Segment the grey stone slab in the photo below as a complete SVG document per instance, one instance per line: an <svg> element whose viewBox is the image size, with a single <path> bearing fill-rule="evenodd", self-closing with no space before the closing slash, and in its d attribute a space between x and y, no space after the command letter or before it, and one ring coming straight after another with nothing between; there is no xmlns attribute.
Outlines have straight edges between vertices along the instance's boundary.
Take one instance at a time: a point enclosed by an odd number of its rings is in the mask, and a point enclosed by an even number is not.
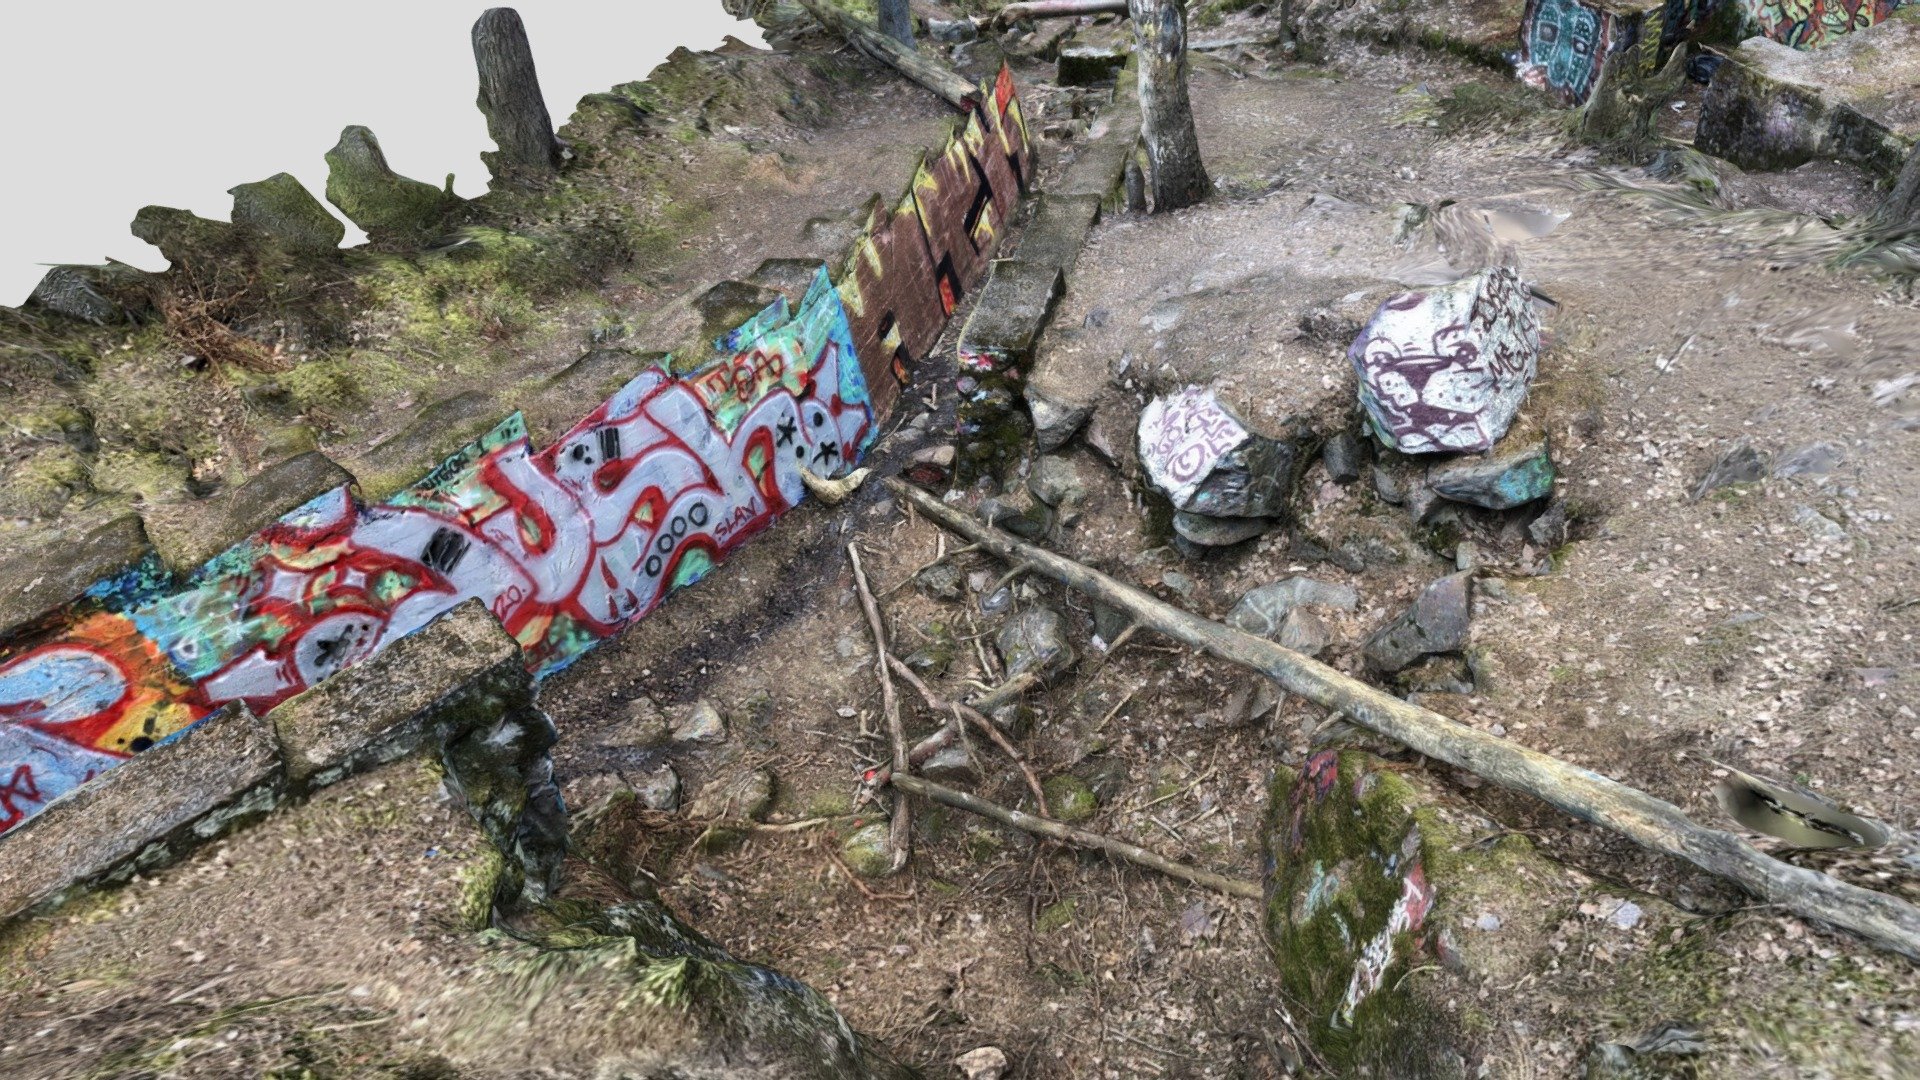
<svg viewBox="0 0 1920 1080"><path fill-rule="evenodd" d="M317 496L355 482L353 475L322 453L313 450L273 464L243 484L202 500L153 508L147 514L146 527L156 549L169 567L181 572L190 571Z"/></svg>
<svg viewBox="0 0 1920 1080"><path fill-rule="evenodd" d="M52 531L37 542L0 561L0 634L77 598L95 583L137 564L152 551L139 515L129 512L100 521Z"/></svg>
<svg viewBox="0 0 1920 1080"><path fill-rule="evenodd" d="M436 709L463 689L494 679L522 682L528 680L519 646L478 600L468 600L414 634L388 645L373 657L284 702L267 714L283 748L289 781L300 787L320 786L367 767L394 760L422 746Z"/></svg>
<svg viewBox="0 0 1920 1080"><path fill-rule="evenodd" d="M1114 99L1097 117L1087 142L1080 147L1051 192L1061 196L1090 195L1099 197L1107 207L1116 205L1122 196L1120 191L1123 174L1139 140L1141 120L1133 61L1117 77Z"/></svg>
<svg viewBox="0 0 1920 1080"><path fill-rule="evenodd" d="M601 347L590 350L564 368L535 385L530 393L516 393L531 441L536 448L550 445L621 387L648 367L663 366L668 356L663 352L644 352L620 348Z"/></svg>
<svg viewBox="0 0 1920 1080"><path fill-rule="evenodd" d="M1059 267L1006 258L993 263L978 300L961 333L958 349L962 355L989 355L1024 360L1031 357L1034 348L1065 288Z"/></svg>
<svg viewBox="0 0 1920 1080"><path fill-rule="evenodd" d="M443 462L445 458L497 424L509 412L496 403L492 395L480 390L471 390L433 403L420 410L411 423L346 464L359 479L362 493L368 500L379 501L415 482Z"/></svg>
<svg viewBox="0 0 1920 1080"><path fill-rule="evenodd" d="M1092 227L1099 222L1102 199L1093 195L1046 195L1042 196L1032 219L1023 232L1014 256L1023 262L1039 266L1055 266L1065 273L1072 271Z"/></svg>
<svg viewBox="0 0 1920 1080"><path fill-rule="evenodd" d="M94 884L109 883L173 862L197 845L273 808L283 792L281 759L267 724L236 704L219 711L194 728L139 755L50 803L40 814L0 841L0 921L52 906L78 890Z"/></svg>
<svg viewBox="0 0 1920 1080"><path fill-rule="evenodd" d="M1920 7L1907 7L1880 24L1848 33L1815 50L1800 51L1763 37L1750 38L1729 52L1704 97L1695 146L1749 169L1788 169L1819 158L1846 161L1888 178L1897 175L1910 147L1920 135Z"/></svg>

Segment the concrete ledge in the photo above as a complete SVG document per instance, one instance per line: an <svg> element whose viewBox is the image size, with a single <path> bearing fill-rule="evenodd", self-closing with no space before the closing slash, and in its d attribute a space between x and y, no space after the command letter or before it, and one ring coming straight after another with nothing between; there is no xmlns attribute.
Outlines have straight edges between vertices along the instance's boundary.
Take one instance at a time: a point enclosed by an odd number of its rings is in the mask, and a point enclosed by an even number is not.
<svg viewBox="0 0 1920 1080"><path fill-rule="evenodd" d="M531 686L518 645L476 599L461 604L420 631L391 644L371 658L286 701L268 714L285 756L288 779L296 788L322 787L358 770L398 759L423 745L434 709L458 690L497 677Z"/></svg>
<svg viewBox="0 0 1920 1080"><path fill-rule="evenodd" d="M362 493L368 501L380 501L403 489L441 464L448 456L493 427L507 415L488 393L474 389L434 403L420 410L413 422L347 463L359 480Z"/></svg>
<svg viewBox="0 0 1920 1080"><path fill-rule="evenodd" d="M54 907L82 889L113 884L177 861L198 846L274 809L284 800L423 749L438 752L450 787L510 860L501 895L505 901L537 900L554 887L565 848L565 810L551 781L552 724L534 705L534 684L519 647L478 600L472 600L364 662L283 704L261 720L236 702L189 730L63 795L0 842L0 923Z"/></svg>
<svg viewBox="0 0 1920 1080"><path fill-rule="evenodd" d="M1299 24L1305 33L1317 35L1330 33L1391 46L1414 45L1455 55L1493 68L1508 69L1508 56L1519 45L1518 32L1525 14L1526 0L1374 0L1351 5L1332 0L1317 0L1302 6Z"/></svg>
<svg viewBox="0 0 1920 1080"><path fill-rule="evenodd" d="M1765 38L1750 38L1731 51L1705 94L1695 147L1749 169L1771 170L1792 168L1818 158L1846 161L1883 177L1896 177L1912 144L1920 135L1920 8L1905 8L1885 22L1846 35L1817 50L1805 53Z"/></svg>
<svg viewBox="0 0 1920 1080"><path fill-rule="evenodd" d="M218 712L194 728L53 801L44 811L0 842L0 922L58 904L75 890L118 881L175 861L195 847L273 809L285 793L281 756L267 724L236 703Z"/></svg>
<svg viewBox="0 0 1920 1080"><path fill-rule="evenodd" d="M1123 177L1140 138L1141 114L1137 93L1136 60L1131 60L1117 77L1113 102L1096 120L1089 142L1081 148L1052 193L1057 196L1094 196L1107 208L1118 208L1124 202Z"/></svg>
<svg viewBox="0 0 1920 1080"><path fill-rule="evenodd" d="M152 509L144 522L162 561L177 572L189 572L319 495L356 481L353 475L322 453L313 450L271 465L241 485L201 501Z"/></svg>
<svg viewBox="0 0 1920 1080"><path fill-rule="evenodd" d="M1090 229L1099 221L1102 209L1100 197L1092 195L1048 195L1042 196L1032 219L1024 231L1013 257L1027 264L1056 267L1064 273L1070 273L1077 261Z"/></svg>
<svg viewBox="0 0 1920 1080"><path fill-rule="evenodd" d="M1031 359L1033 350L1065 288L1060 266L1017 259L999 259L992 263L977 303L962 329L958 346L963 366L989 359L996 369L1010 362L1023 365Z"/></svg>
<svg viewBox="0 0 1920 1080"><path fill-rule="evenodd" d="M529 437L535 447L550 446L580 420L647 367L660 365L666 359L666 353L636 351L623 348L596 348L587 352L563 369L534 384L531 392L519 395Z"/></svg>
<svg viewBox="0 0 1920 1080"><path fill-rule="evenodd" d="M127 512L96 523L54 531L39 543L0 562L0 635L81 596L91 587L139 564L152 550L140 516Z"/></svg>

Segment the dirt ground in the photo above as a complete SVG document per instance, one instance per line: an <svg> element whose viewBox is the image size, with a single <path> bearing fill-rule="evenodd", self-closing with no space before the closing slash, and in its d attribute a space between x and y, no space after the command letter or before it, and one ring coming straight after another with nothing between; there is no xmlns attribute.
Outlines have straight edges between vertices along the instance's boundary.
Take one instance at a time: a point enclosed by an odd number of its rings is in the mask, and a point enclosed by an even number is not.
<svg viewBox="0 0 1920 1080"><path fill-rule="evenodd" d="M1812 264L1776 218L1728 217L1732 209L1815 215L1856 210L1871 198L1865 178L1831 166L1725 180L1718 209L1644 195L1676 189L1564 139L1553 118L1525 112L1458 127L1446 108L1463 84L1503 87L1500 75L1431 54L1349 49L1312 68L1241 48L1197 60L1192 89L1204 154L1222 193L1203 206L1156 218L1114 213L1095 230L1043 349L1078 358L1105 384L1095 422L1121 432L1114 461L1078 440L1063 452L1088 489L1080 519L1048 543L1199 614L1220 618L1247 589L1298 573L1357 587L1360 610L1333 618L1328 663L1357 675L1364 638L1455 563L1363 481L1343 487L1310 470L1311 513L1298 528L1217 553L1180 550L1134 476L1126 447L1144 392L1191 380L1225 382L1256 418L1334 407L1352 393L1344 342L1302 319L1431 266L1443 236L1401 229L1402 205L1525 206L1567 215L1554 230L1515 244L1519 266L1555 304L1529 416L1547 430L1576 527L1573 542L1548 552L1516 543L1491 553L1474 613L1475 693L1424 699L1466 723L1614 777L1725 826L1711 795L1716 760L1807 785L1904 829L1920 828L1910 791L1920 771L1920 450L1911 287ZM845 506L805 505L706 580L547 684L543 699L562 733L556 765L569 805L581 811L670 760L689 794L759 766L777 776L773 821L826 820L718 850L678 849L648 865L673 908L739 957L791 973L827 994L852 1024L938 1077L963 1050L998 1045L1018 1078L1315 1076L1294 1036L1255 907L931 807L915 807L914 858L899 876L859 882L837 860L839 840L873 815L851 801L860 771L887 757L873 653L845 549L857 543L900 655L950 642L951 668L933 684L952 697L998 681L992 635L1010 614L1043 603L1065 615L1078 664L1027 699L1036 716L1017 747L1042 779L1072 772L1100 796L1087 827L1237 877L1255 879L1269 776L1304 755L1324 716L1298 699L1248 716L1252 677L1143 633L1108 654L1084 599L1025 574L1003 610L982 609L1008 568L979 553L946 556L968 583L957 600L936 600L910 579L959 544L870 485ZM1629 1039L1663 1021L1688 1021L1708 1036L1700 1077L1904 1077L1920 1055L1920 973L1910 964L1799 920L1544 807L1436 767L1437 779L1584 876L1673 905L1660 930L1599 937L1566 912L1568 951L1513 984L1476 988L1502 1034L1485 1049L1486 1076L1575 1077L1592 1041ZM905 396L874 462L886 474L943 437L951 420L951 332ZM11 1000L70 1015L51 987L104 976L53 962L143 895L140 887L32 944L46 971L14 986ZM1814 444L1831 444L1829 468L1692 497L1711 461L1741 439L1783 464ZM728 740L695 751L633 745L639 700L674 718L704 698L729 715ZM187 951L254 971L302 951L217 932ZM1021 774L984 743L972 791L1010 806L1028 798ZM1382 554L1349 568L1311 557L1305 537L1372 536ZM336 864L341 895L407 896L407 879ZM226 846L158 879L182 899L229 857ZM138 985L172 955L153 945L110 982ZM910 735L944 721L902 685ZM886 126L887 98L864 130L881 141L912 136ZM1684 138L1695 92L1663 124ZM1047 139L1044 162L1057 167L1074 143ZM261 980L257 993L296 993L284 980ZM713 242L738 244L773 222Z"/></svg>
<svg viewBox="0 0 1920 1080"><path fill-rule="evenodd" d="M1920 742L1912 704L1917 450L1901 401L1875 402L1874 387L1912 367L1901 329L1915 325L1911 299L1868 278L1776 263L1763 247L1665 221L1632 196L1581 190L1594 158L1530 127L1434 137L1417 120L1420 103L1488 73L1425 56L1361 54L1315 70L1202 61L1193 88L1208 165L1242 195L1162 218L1112 217L1097 230L1054 325L1112 362L1128 351L1181 377L1238 379L1278 397L1351 392L1343 348L1301 334L1301 316L1362 283L1387 281L1432 252L1393 242L1393 204L1515 199L1567 213L1557 231L1520 246L1521 265L1558 306L1530 413L1550 431L1566 497L1583 506L1582 539L1552 556L1550 574L1497 576L1477 609L1473 638L1494 676L1445 712L1647 790L1717 823L1711 757L1805 783L1906 827ZM817 984L859 1025L933 1066L977 1044L1003 1046L1020 1076L1265 1075L1290 1053L1251 908L935 813L921 815L910 871L863 894L834 870L824 839L772 838L682 868L667 895L735 949ZM1717 1046L1702 1075L1897 1075L1914 1050L1913 968L1728 894L1714 882L1529 802L1483 789L1473 794L1495 818L1597 878L1673 900L1685 913L1673 940L1590 944L1578 976L1531 981L1522 1013L1552 1017L1491 1054L1492 1075L1573 1075L1588 1044L1683 1016L1706 1024ZM992 682L964 641L993 631L975 596L945 605L898 586L937 554L938 531L875 504L861 513L790 523L719 577L553 685L548 698L564 731L591 732L638 692L674 709L702 696L728 706L765 691L777 703L750 753L780 775L781 811L798 817L842 810L854 771L885 756L883 741L853 737L856 721L878 726L869 645L841 545L860 542L904 654L938 621L961 635L955 676ZM1251 877L1266 775L1304 750L1299 702L1272 719L1229 715L1243 674L1149 639L1101 657L1081 599L1029 581L1075 627L1080 669L1035 700L1040 720L1021 748L1041 776L1072 770L1108 785L1091 828ZM1222 555L1182 558L1121 473L1078 445L1066 451L1092 490L1082 522L1058 536L1059 548L1217 618L1247 589L1300 571L1360 588L1362 611L1336 628L1333 663L1357 672L1359 642L1449 565L1407 540L1405 561L1352 572L1302 561L1283 535ZM1784 457L1816 441L1841 446L1844 462L1827 476L1776 479L1693 503L1690 492L1715 455L1739 438ZM1746 205L1817 211L1863 197L1860 177L1812 169L1797 177L1738 178ZM981 793L1013 804L1025 785L984 746ZM1395 532L1410 533L1362 485L1325 494ZM1196 293L1205 319L1181 318L1154 342L1155 313ZM1683 940L1688 970L1668 983L1646 982L1646 964L1677 964ZM960 568L996 580L1006 568L968 554ZM594 768L584 756L569 772L586 798ZM915 735L935 721L906 690ZM1111 407L1137 409L1138 398L1114 387Z"/></svg>

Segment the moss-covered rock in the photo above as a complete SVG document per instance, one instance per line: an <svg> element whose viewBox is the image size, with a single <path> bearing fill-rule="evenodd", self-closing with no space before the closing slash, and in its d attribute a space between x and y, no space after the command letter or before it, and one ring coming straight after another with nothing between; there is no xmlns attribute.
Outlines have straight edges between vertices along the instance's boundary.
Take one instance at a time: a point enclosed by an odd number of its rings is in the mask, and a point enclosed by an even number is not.
<svg viewBox="0 0 1920 1080"><path fill-rule="evenodd" d="M889 825L884 821L878 821L858 829L841 844L841 857L854 872L868 878L884 877L891 872L893 853L889 838Z"/></svg>
<svg viewBox="0 0 1920 1080"><path fill-rule="evenodd" d="M324 253L337 249L345 236L345 227L292 174L281 172L261 181L238 185L228 190L233 197L232 223L264 232L287 250L309 253Z"/></svg>
<svg viewBox="0 0 1920 1080"><path fill-rule="evenodd" d="M325 197L373 239L420 239L438 227L463 203L451 190L452 176L443 190L396 174L388 164L376 136L365 126L353 125L344 128L336 145L324 155L329 168Z"/></svg>
<svg viewBox="0 0 1920 1080"><path fill-rule="evenodd" d="M1098 810L1098 798L1090 785L1080 777L1069 774L1062 774L1050 778L1042 784L1042 790L1047 799L1049 811L1055 819L1071 824L1077 824L1091 819Z"/></svg>
<svg viewBox="0 0 1920 1080"><path fill-rule="evenodd" d="M1337 1075L1456 1077L1472 1075L1490 1040L1501 1036L1474 1005L1482 988L1511 982L1550 962L1553 931L1590 896L1591 882L1534 851L1527 841L1498 827L1423 775L1356 751L1325 751L1275 778L1264 840L1266 862L1263 931L1303 1032ZM1651 937L1648 925L1613 932ZM1636 912L1657 906L1642 897Z"/></svg>

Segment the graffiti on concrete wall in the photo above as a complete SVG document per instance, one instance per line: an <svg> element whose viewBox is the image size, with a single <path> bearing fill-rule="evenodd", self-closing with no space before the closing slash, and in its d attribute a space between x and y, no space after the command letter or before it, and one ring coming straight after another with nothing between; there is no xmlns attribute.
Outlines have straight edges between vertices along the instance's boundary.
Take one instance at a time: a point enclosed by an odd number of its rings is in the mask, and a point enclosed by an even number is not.
<svg viewBox="0 0 1920 1080"><path fill-rule="evenodd" d="M366 657L467 599L479 597L521 644L536 674L549 674L652 610L669 591L698 579L730 551L805 497L801 468L829 477L850 469L873 440L876 421L839 296L823 267L796 312L780 300L722 343L732 354L680 378L663 365L644 370L550 447L535 451L517 412L409 488L376 505L364 505L344 486L318 497L204 566L180 588L154 573L142 589L95 592L0 649L0 832L16 826L49 800L237 699L261 712Z"/></svg>
<svg viewBox="0 0 1920 1080"><path fill-rule="evenodd" d="M1613 11L1583 0L1528 0L1522 22L1519 73L1524 82L1550 93L1566 106L1585 102L1598 82L1607 58L1621 45L1616 39L1623 28Z"/></svg>
<svg viewBox="0 0 1920 1080"><path fill-rule="evenodd" d="M1590 97L1611 57L1638 48L1634 66L1649 72L1665 61L1673 48L1705 26L1730 2L1739 4L1736 14L1745 34L1758 34L1798 49L1813 49L1839 36L1875 25L1889 17L1908 0L1668 0L1656 11L1653 5L1618 7L1603 0L1528 0L1523 16L1518 73L1523 81L1552 95L1564 105L1580 105Z"/></svg>
<svg viewBox="0 0 1920 1080"><path fill-rule="evenodd" d="M1815 49L1835 37L1866 28L1884 20L1903 5L1903 0L1742 0L1748 16L1759 33L1773 40L1798 49Z"/></svg>
<svg viewBox="0 0 1920 1080"><path fill-rule="evenodd" d="M891 206L876 201L840 278L840 288L852 332L880 413L885 414L905 377L907 363L930 349L962 298L980 282L1007 221L1031 177L1031 141L1010 72L1003 66L995 80L983 86L976 104L940 154L924 159L905 195Z"/></svg>
<svg viewBox="0 0 1920 1080"><path fill-rule="evenodd" d="M876 204L836 286L824 266L795 311L782 299L715 343L722 358L679 378L666 363L641 373L551 446L536 451L516 413L405 490L377 505L365 505L346 487L321 495L177 583L154 561L97 586L79 601L0 641L0 834L16 827L52 799L237 700L260 712L357 662L466 599L479 597L522 646L536 674L550 674L653 609L669 591L692 582L805 496L800 469L828 478L851 470L871 443L904 378L906 362L930 349L965 292L977 286L1031 173L1031 142L1011 75L1003 66L939 155L925 159L908 191L892 208Z"/></svg>

